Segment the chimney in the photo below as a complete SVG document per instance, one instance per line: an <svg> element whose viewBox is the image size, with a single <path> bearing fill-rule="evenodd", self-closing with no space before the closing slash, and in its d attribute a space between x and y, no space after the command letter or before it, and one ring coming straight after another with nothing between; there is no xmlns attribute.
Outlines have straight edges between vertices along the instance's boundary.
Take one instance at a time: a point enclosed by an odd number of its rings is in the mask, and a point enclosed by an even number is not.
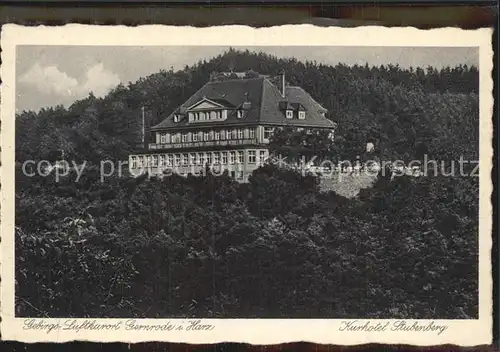
<svg viewBox="0 0 500 352"><path fill-rule="evenodd" d="M284 99L285 96L285 72L283 69L279 74L279 89L281 94Z"/></svg>

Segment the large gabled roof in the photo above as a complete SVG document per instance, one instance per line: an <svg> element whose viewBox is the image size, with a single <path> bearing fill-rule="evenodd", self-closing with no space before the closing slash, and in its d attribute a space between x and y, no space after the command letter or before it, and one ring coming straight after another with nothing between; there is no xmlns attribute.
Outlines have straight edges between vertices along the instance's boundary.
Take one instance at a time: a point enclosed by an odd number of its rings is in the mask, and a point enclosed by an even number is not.
<svg viewBox="0 0 500 352"><path fill-rule="evenodd" d="M204 126L216 126L262 124L274 125L314 127L333 128L336 124L322 115L327 110L317 102L302 88L288 85L285 90L285 98L281 94L280 90L265 77L236 79L208 82L185 102L160 123L150 129L152 130L175 129L191 126L198 128ZM189 123L185 116L180 122L173 122L173 115L178 113L204 99L208 99L228 107L228 115L225 121L212 121ZM301 110L306 110L306 118L300 120L296 118L287 120L284 110L279 108L284 100L289 106L301 106ZM246 101L243 118L238 118L236 108L242 108Z"/></svg>

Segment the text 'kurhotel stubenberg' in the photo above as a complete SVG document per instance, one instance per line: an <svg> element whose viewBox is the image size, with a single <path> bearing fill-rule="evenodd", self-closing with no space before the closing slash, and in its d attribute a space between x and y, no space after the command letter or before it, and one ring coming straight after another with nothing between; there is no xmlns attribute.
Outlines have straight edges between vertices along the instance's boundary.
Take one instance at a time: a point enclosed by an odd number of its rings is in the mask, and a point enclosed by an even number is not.
<svg viewBox="0 0 500 352"><path fill-rule="evenodd" d="M447 330L448 326L438 324L433 321L427 322L416 322L418 321L411 322L403 320L399 320L391 322L377 322L353 320L351 321L342 321L339 328L339 331L352 332L385 332L390 331L394 332L398 331L409 332L434 332L440 335Z"/></svg>

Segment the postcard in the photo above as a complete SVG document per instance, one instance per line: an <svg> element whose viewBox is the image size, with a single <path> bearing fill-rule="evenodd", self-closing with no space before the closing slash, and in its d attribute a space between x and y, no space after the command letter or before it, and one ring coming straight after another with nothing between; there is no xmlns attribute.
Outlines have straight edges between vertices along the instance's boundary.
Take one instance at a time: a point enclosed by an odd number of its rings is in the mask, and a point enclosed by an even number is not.
<svg viewBox="0 0 500 352"><path fill-rule="evenodd" d="M472 346L492 343L492 278L491 274L492 214L493 96L491 30L432 29L368 27L342 28L294 25L266 28L227 26L201 28L164 26L96 26L71 24L59 27L5 25L1 37L1 289L1 339L28 342L63 342L76 340L129 343L151 341L198 343L237 342L264 345L299 341L348 345L371 343Z"/></svg>

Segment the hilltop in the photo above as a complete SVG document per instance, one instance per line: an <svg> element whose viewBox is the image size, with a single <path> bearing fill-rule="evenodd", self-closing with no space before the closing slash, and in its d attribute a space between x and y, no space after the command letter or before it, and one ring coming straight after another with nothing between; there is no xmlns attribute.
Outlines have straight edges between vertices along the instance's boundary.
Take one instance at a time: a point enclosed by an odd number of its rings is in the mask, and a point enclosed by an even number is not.
<svg viewBox="0 0 500 352"><path fill-rule="evenodd" d="M327 117L338 123L336 146L338 157L351 159L363 152L367 142L374 142L381 158L414 158L425 152L438 157L452 157L463 154L472 158L478 154L478 70L474 67L461 66L437 70L431 67L405 70L392 65L378 67L337 65L333 66L274 57L267 54L231 50L208 61L202 61L178 71L165 70L115 88L105 98L97 98L92 94L67 108L60 106L44 108L38 112L24 111L16 116L16 161L56 158L59 150L64 150L67 158L79 161L98 162L103 159L125 160L130 152L136 149L139 138L142 108L144 107L148 126L159 122L219 72L252 72L272 76L281 70L285 70L288 83L302 87L330 111Z"/></svg>

